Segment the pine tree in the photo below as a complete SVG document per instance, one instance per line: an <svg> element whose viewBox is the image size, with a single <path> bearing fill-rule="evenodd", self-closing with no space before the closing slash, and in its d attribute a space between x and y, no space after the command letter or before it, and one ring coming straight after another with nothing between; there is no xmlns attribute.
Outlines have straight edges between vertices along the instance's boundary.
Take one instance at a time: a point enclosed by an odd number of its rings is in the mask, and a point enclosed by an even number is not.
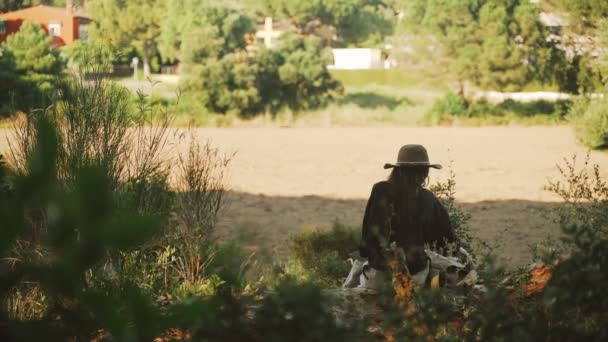
<svg viewBox="0 0 608 342"><path fill-rule="evenodd" d="M158 38L161 32L160 27L161 18L164 13L165 1L159 0L98 0L89 2L90 14L94 21L90 33L91 37L96 41L114 48L126 48L131 47L137 49L143 58L144 76L150 76L150 58L157 52Z"/></svg>
<svg viewBox="0 0 608 342"><path fill-rule="evenodd" d="M267 15L287 18L298 26L299 30L307 34L315 34L314 28L319 26L314 22L319 20L321 24L331 26L335 28L339 44L349 46L364 46L369 47L370 44L377 44L382 42L383 37L392 34L395 21L394 13L387 7L384 0L313 0L303 1L281 0L257 0L265 2L265 7Z"/></svg>
<svg viewBox="0 0 608 342"><path fill-rule="evenodd" d="M50 91L56 86L58 80L65 68L65 63L61 58L57 50L51 50L52 38L48 36L39 24L31 22L25 22L17 33L8 37L7 40L3 46L5 50L13 56L15 62L16 70L24 75L25 80L34 82L42 91Z"/></svg>
<svg viewBox="0 0 608 342"><path fill-rule="evenodd" d="M564 53L553 43L547 40L547 33L539 20L539 10L537 6L526 1L518 0L491 1L487 0L417 0L406 2L407 26L414 32L427 31L437 36L449 61L450 71L455 74L461 84L460 95L464 94L463 85L466 80L487 89L502 90L518 90L531 82L556 83L556 72L566 64Z"/></svg>
<svg viewBox="0 0 608 342"><path fill-rule="evenodd" d="M189 58L183 54L192 54L192 49L200 50L201 44L213 46L212 50L206 49L205 54L217 56L225 55L237 49L244 49L247 45L245 34L255 32L255 20L234 5L220 4L214 1L204 0L168 0L167 14L162 21L162 31L160 39L160 49L165 59L179 59L183 60ZM199 39L198 46L192 46L192 43ZM199 40L211 39L207 44ZM182 45L190 45L189 49L184 49Z"/></svg>

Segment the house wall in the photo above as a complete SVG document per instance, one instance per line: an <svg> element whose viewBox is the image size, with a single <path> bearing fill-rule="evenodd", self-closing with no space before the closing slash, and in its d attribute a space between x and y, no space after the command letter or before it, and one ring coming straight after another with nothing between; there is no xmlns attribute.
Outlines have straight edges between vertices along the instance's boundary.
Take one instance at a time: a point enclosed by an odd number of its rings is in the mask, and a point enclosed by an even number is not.
<svg viewBox="0 0 608 342"><path fill-rule="evenodd" d="M61 28L59 36L53 37L54 41L54 46L61 46L71 44L78 39L79 25L79 17L74 15L72 8L61 8L41 5L21 10L0 14L0 20L6 21L6 34L0 34L0 42L5 40L10 35L18 32L23 22L27 21L39 23L48 34L49 30L49 23L59 23Z"/></svg>
<svg viewBox="0 0 608 342"><path fill-rule="evenodd" d="M332 49L332 53L334 58L334 64L328 67L334 69L354 70L365 69L372 69L383 68L382 54L380 49L352 48L348 49Z"/></svg>

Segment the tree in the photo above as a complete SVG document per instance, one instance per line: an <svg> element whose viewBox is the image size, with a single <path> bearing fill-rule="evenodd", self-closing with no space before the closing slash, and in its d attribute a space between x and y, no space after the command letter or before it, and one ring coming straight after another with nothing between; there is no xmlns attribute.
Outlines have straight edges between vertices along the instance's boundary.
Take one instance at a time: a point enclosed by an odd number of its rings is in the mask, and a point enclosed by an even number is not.
<svg viewBox="0 0 608 342"><path fill-rule="evenodd" d="M526 1L516 0L491 1L487 0L434 0L426 1L418 0L404 3L407 25L413 32L430 32L438 37L445 54L450 59L450 69L458 78L460 85L460 96L464 95L463 85L466 80L485 88L503 90L516 90L533 81L548 83L556 82L555 71L564 66L565 54L552 42L547 40L547 34L538 19L539 11L537 6Z"/></svg>
<svg viewBox="0 0 608 342"><path fill-rule="evenodd" d="M0 116L11 114L16 101L15 96L19 96L15 93L21 88L21 76L17 69L13 55L8 51L4 51L0 56Z"/></svg>
<svg viewBox="0 0 608 342"><path fill-rule="evenodd" d="M578 76L575 80L578 88L587 92L593 91L597 91L608 82L608 38L608 2L601 0L583 0L577 1L555 0L553 2L558 8L568 14L569 26L565 28L563 34L571 38L561 42L572 51L578 51L581 55L574 57L572 61L572 67ZM581 36L584 38L592 37L585 46L581 47L577 41Z"/></svg>
<svg viewBox="0 0 608 342"><path fill-rule="evenodd" d="M134 47L143 56L144 76L150 76L150 57L157 52L157 40L160 35L160 19L164 11L164 1L158 0L98 0L90 2L89 9L93 22L90 34L93 39L115 48L121 48Z"/></svg>
<svg viewBox="0 0 608 342"><path fill-rule="evenodd" d="M575 1L567 0L555 0L553 1L560 9L564 10L570 14L569 18L575 26L575 29L579 31L584 31L590 29L596 29L599 23L602 18L608 18L608 2L604 0L579 0Z"/></svg>
<svg viewBox="0 0 608 342"><path fill-rule="evenodd" d="M73 64L77 67L79 71L84 73L91 72L95 73L102 72L102 73L111 72L112 64L116 59L118 53L109 48L102 46L91 40L84 41L79 40L71 45L62 48L63 53L69 60Z"/></svg>
<svg viewBox="0 0 608 342"><path fill-rule="evenodd" d="M335 27L338 38L343 45L363 45L376 44L382 42L382 37L391 34L394 26L394 13L385 4L383 0L318 0L302 1L280 0L266 0L266 14L287 18L293 21L301 31L308 34L315 33L317 19L321 24Z"/></svg>
<svg viewBox="0 0 608 342"><path fill-rule="evenodd" d="M189 53L189 49L182 48L189 41L200 39L212 39L213 50L205 53L216 56L225 55L237 49L244 49L247 44L244 36L248 33L255 32L255 21L234 5L218 4L214 1L206 0L169 0L167 9L168 15L164 16L161 24L162 30L160 41L161 51L165 59L182 59L184 53Z"/></svg>
<svg viewBox="0 0 608 342"><path fill-rule="evenodd" d="M199 39L200 49L188 49L184 60L185 80L183 84L185 94L200 103L210 112L223 113L234 113L247 117L268 111L275 113L286 107L295 112L302 110L319 108L328 104L330 100L342 92L341 84L333 79L326 66L330 61L328 53L323 48L320 40L316 38L289 37L275 49L260 48L253 57L241 51L236 51L223 56L208 55L206 51L213 51L213 43L216 39L211 31L199 37L212 37Z"/></svg>
<svg viewBox="0 0 608 342"><path fill-rule="evenodd" d="M252 116L260 106L260 99L258 91L255 85L256 77L255 65L253 65L246 55L237 52L228 54L219 60L209 59L204 63L191 67L189 75L184 85L185 90L194 98L210 111L217 113L230 113L245 116Z"/></svg>
<svg viewBox="0 0 608 342"><path fill-rule="evenodd" d="M331 56L328 51L323 48L320 40L316 38L304 39L300 37L290 37L278 49L263 51L254 57L258 72L258 88L261 95L264 107L273 111L286 107L295 112L303 110L323 107L342 92L342 85L331 76L326 66L331 63Z"/></svg>
<svg viewBox="0 0 608 342"><path fill-rule="evenodd" d="M4 51L0 54L0 115L12 114L17 111L27 111L42 108L46 105L48 95L61 85L63 71L65 67L65 63L60 57L57 50L51 50L52 39L46 35L39 24L26 22L21 27L19 32L8 37L7 41L0 48Z"/></svg>
<svg viewBox="0 0 608 342"><path fill-rule="evenodd" d="M25 79L33 82L43 91L49 91L54 89L57 85L58 78L62 73L65 67L65 63L61 58L57 50L51 50L52 38L48 36L39 24L31 22L25 22L17 33L8 37L3 47L5 50L13 56L15 62L16 70L24 75Z"/></svg>

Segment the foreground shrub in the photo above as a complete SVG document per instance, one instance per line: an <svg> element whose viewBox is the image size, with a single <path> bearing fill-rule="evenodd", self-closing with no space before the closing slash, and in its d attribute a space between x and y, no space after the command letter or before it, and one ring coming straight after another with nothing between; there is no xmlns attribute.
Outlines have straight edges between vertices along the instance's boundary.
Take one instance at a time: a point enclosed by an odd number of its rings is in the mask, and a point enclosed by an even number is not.
<svg viewBox="0 0 608 342"><path fill-rule="evenodd" d="M586 146L590 148L602 148L608 146L608 99L605 95L603 98L592 99L586 98L580 98L576 100L569 113L568 118L574 129L577 138Z"/></svg>
<svg viewBox="0 0 608 342"><path fill-rule="evenodd" d="M44 316L35 318L32 322L39 322L39 329L32 329L11 319L3 307L1 316L3 321L2 338L6 340L36 340L40 339L63 340L71 336L86 340L94 331L95 321L105 321L118 337L129 329L118 320L130 320L123 317L110 320L110 311L115 316L120 312L137 312L136 316L145 311L140 291L128 284L103 290L89 287L86 281L88 271L102 260L109 253L134 246L153 236L160 227L160 221L152 216L121 215L111 191L105 170L84 164L73 170L74 182L70 189L59 186L55 164L58 156L59 136L50 120L42 118L36 122L37 137L25 163L26 168L14 176L8 202L4 201L0 207L1 222L0 251L6 272L2 274L0 293L3 301L16 296L7 297L8 290L25 283L38 284L48 304ZM36 250L15 258L15 244L21 241L31 241L31 225L40 224L37 217L44 217L45 229L39 232L39 244L35 246ZM148 326L142 336L154 337L157 328ZM116 299L128 293L130 297L117 306ZM52 323L56 317L61 317L60 323ZM6 260L14 260L10 266L6 265ZM87 319L93 313L95 320Z"/></svg>
<svg viewBox="0 0 608 342"><path fill-rule="evenodd" d="M319 285L326 287L334 287L341 284L345 275L347 275L350 269L350 263L346 260L349 258L349 254L358 248L360 243L360 229L346 226L336 221L332 227L332 229L327 231L316 230L302 233L293 237L291 243L291 258L288 264L287 273L296 276L296 278L312 281Z"/></svg>
<svg viewBox="0 0 608 342"><path fill-rule="evenodd" d="M348 327L338 325L329 305L329 299L321 293L321 289L309 283L300 283L292 281L286 281L279 284L275 289L274 293L269 294L262 302L255 318L256 332L257 339L261 341L283 341L288 340L297 341L358 340L364 337L364 331L352 327Z"/></svg>
<svg viewBox="0 0 608 342"><path fill-rule="evenodd" d="M187 152L178 154L176 163L178 175L174 180L173 188L176 192L174 200L171 226L166 232L164 237L166 241L175 251L173 269L178 277L183 281L178 290L179 296L207 294L212 291L225 280L230 281L234 286L242 280L244 258L240 249L230 244L217 245L214 232L224 201L225 190L224 179L227 168L232 156L228 155L222 155L217 148L212 147L210 143L201 144L192 133ZM233 268L229 271L215 269L218 262L230 263ZM218 277L218 272L222 275L215 280L208 277Z"/></svg>
<svg viewBox="0 0 608 342"><path fill-rule="evenodd" d="M68 178L59 177L59 162L63 150L59 122L47 113L31 122L32 140L18 171L10 170L4 162L0 162L0 258L4 272L0 273L0 339L9 341L18 340L77 341L100 340L135 340L150 341L167 334L171 327L188 334L195 340L216 341L248 340L255 341L281 340L286 336L297 341L318 341L325 337L335 340L346 340L356 332L339 327L331 314L319 289L307 283L281 282L267 295L257 301L242 292L242 276L248 260L236 245L212 245L201 252L207 261L204 269L206 276L172 285L179 300L162 309L154 305L155 283L166 277L166 271L179 265L173 257L176 249L168 248L158 255L150 254L150 248L163 233L167 221L159 215L124 207L111 177L110 163L101 164L95 159L85 159L71 170ZM24 241L36 251L15 247ZM37 231L38 238L33 241L31 231ZM31 229L40 224L44 229ZM15 254L20 251L30 252L26 254Z"/></svg>

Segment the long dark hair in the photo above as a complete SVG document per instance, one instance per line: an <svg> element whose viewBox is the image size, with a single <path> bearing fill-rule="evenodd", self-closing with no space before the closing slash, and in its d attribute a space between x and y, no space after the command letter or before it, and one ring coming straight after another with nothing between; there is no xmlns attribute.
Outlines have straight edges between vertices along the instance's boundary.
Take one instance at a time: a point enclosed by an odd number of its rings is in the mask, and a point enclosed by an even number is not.
<svg viewBox="0 0 608 342"><path fill-rule="evenodd" d="M397 221L398 228L394 232L396 240L405 244L406 253L411 252L421 252L424 240L420 216L419 199L421 190L427 183L429 171L429 167L419 166L414 166L410 167L397 167L393 169L388 179L388 181L392 184L394 201L393 208Z"/></svg>

